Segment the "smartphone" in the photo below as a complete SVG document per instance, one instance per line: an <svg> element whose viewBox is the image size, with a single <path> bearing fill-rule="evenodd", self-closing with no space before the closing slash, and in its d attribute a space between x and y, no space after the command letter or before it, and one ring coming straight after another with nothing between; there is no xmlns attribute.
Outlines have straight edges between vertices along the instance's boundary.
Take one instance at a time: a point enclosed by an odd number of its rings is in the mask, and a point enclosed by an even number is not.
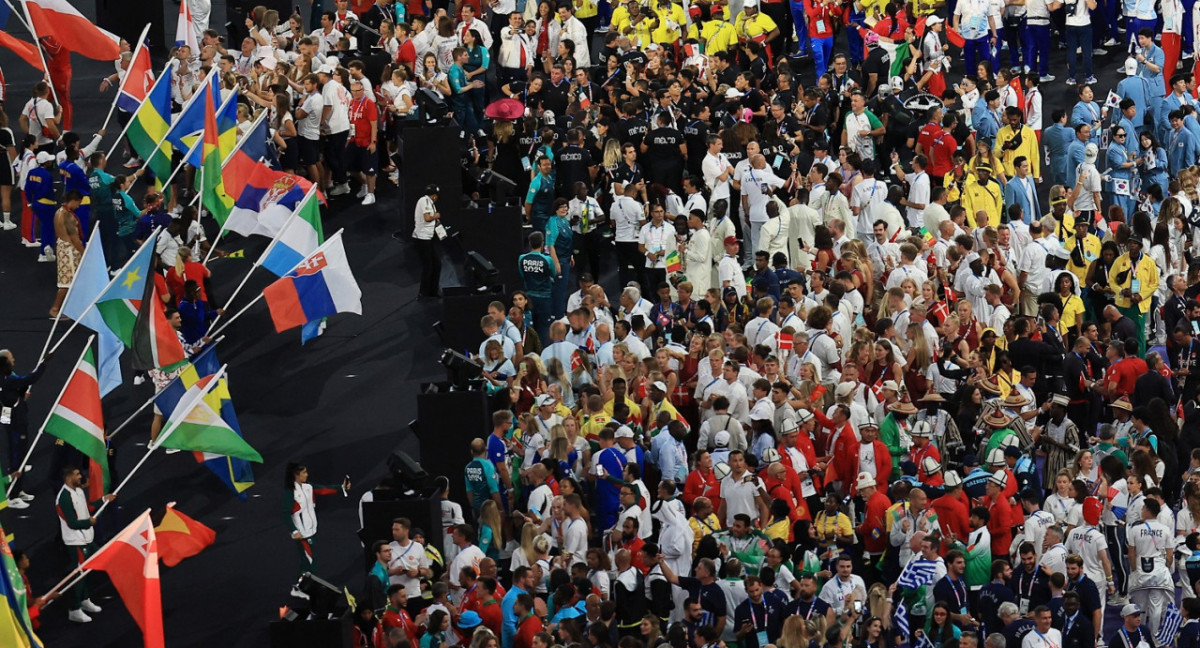
<svg viewBox="0 0 1200 648"><path fill-rule="evenodd" d="M863 609L863 602L855 600L857 601L853 601L853 609L856 614L861 614Z"/></svg>
<svg viewBox="0 0 1200 648"><path fill-rule="evenodd" d="M519 366L519 370L522 372L526 372L527 370L527 363L525 362L521 362Z"/></svg>

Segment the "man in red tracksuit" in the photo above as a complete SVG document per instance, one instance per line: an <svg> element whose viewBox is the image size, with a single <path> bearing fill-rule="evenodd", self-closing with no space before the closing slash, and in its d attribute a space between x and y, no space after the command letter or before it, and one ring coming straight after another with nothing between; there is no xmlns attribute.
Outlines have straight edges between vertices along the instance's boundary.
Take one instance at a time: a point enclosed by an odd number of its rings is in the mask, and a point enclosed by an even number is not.
<svg viewBox="0 0 1200 648"><path fill-rule="evenodd" d="M860 473L853 485L864 502L864 520L856 529L858 536L863 539L865 578L872 575L871 583L880 579L876 565L888 546L888 537L885 531L885 518L892 503L886 495L878 489L875 479L867 473ZM885 452L883 456L887 458L888 470L890 471L890 455ZM886 477L888 472L881 472Z"/></svg>
<svg viewBox="0 0 1200 648"><path fill-rule="evenodd" d="M854 477L859 474L860 459L864 451L872 454L874 459L875 473L872 478L886 480L890 475L892 468L891 455L886 445L878 439L878 426L872 423L867 423L860 426L861 442L856 439L852 433L843 432L835 444L829 472L827 476L830 481L841 481L845 483L847 493L851 495L862 495L858 490Z"/></svg>
<svg viewBox="0 0 1200 648"><path fill-rule="evenodd" d="M1012 541L1012 527L1019 522L1014 515L1008 499L1003 493L1009 481L1008 475L1000 471L996 471L988 480L986 487L986 495L983 501L983 506L989 510L990 518L987 525L991 538L991 547L993 559L1009 559L1010 546Z"/></svg>
<svg viewBox="0 0 1200 648"><path fill-rule="evenodd" d="M945 491L943 495L933 500L930 504L930 508L936 513L941 532L948 539L967 540L970 531L969 520L969 509L962 495L962 479L956 471L950 470L945 473L944 478ZM949 543L942 543L944 552Z"/></svg>

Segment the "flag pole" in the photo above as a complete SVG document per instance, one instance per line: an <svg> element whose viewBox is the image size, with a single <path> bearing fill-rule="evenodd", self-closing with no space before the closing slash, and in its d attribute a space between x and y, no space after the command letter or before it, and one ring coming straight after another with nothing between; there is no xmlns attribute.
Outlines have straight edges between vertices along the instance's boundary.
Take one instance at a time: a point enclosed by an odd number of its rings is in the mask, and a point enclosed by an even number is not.
<svg viewBox="0 0 1200 648"><path fill-rule="evenodd" d="M202 82L197 86L197 90L185 103L180 112L180 116L187 112L193 102L204 93L208 91L207 87L213 77L217 72L219 68L215 65ZM150 157L145 160L146 165L160 151L161 147L168 139L178 124L179 119L175 119L169 126L167 131L162 138L156 144ZM170 67L170 63L168 61L168 71Z"/></svg>
<svg viewBox="0 0 1200 648"><path fill-rule="evenodd" d="M100 295L80 314L79 318L72 322L71 326L51 349L48 354L53 354L63 343L71 333L95 306ZM127 269L137 256L136 252L110 281L101 295L108 290ZM162 228L156 228L138 250L139 253L144 246L155 242Z"/></svg>
<svg viewBox="0 0 1200 648"><path fill-rule="evenodd" d="M26 468L37 443L43 435L48 423L73 377L75 371L90 348L95 338L93 333L89 338L71 372L61 389L47 415L34 438L30 441L25 455L14 472L23 472ZM11 494L17 481L12 479L8 485L6 491L6 497Z"/></svg>
<svg viewBox="0 0 1200 648"><path fill-rule="evenodd" d="M126 427L142 412L148 407L168 388L181 379L181 375L176 375L169 383L155 393L133 412L118 426L111 432L106 435L107 440L110 440ZM197 357L206 353L223 340L226 336L222 336L213 340Z"/></svg>
<svg viewBox="0 0 1200 648"><path fill-rule="evenodd" d="M62 106L55 90L50 71L39 37L34 27L32 19L28 12L26 0L20 0L27 21L25 25L29 30L43 66L44 75L50 86L51 93L55 103L61 108ZM61 123L59 126L61 131Z"/></svg>
<svg viewBox="0 0 1200 648"><path fill-rule="evenodd" d="M130 75L128 69L125 74L121 79L112 103L104 122L100 129L102 131L106 129L116 108L119 99L124 87L128 81ZM138 40L130 62L130 67L137 59L138 52L144 48L145 40L151 25L147 23L142 32Z"/></svg>
<svg viewBox="0 0 1200 648"><path fill-rule="evenodd" d="M202 146L203 142L202 138L196 140L185 154L179 165L175 167L167 179L163 181L163 186L168 187L172 181L184 167L188 165L187 161L198 146ZM159 150L156 148L155 153Z"/></svg>
<svg viewBox="0 0 1200 648"><path fill-rule="evenodd" d="M217 234L202 264L206 266L211 259L217 248L217 245L227 229L223 224ZM241 149L245 141L244 137L243 139L238 141L238 144L222 164L222 171L232 159L235 153ZM256 121L250 132L256 127L258 123L265 115L265 111ZM263 158L260 157L257 161L261 162Z"/></svg>
<svg viewBox="0 0 1200 648"><path fill-rule="evenodd" d="M62 308L60 307L59 311L56 315L50 332L43 347L37 364L39 364L44 360L51 341L62 316ZM99 228L94 228L85 248L85 256L90 248L94 245L100 246L98 239L100 235ZM78 272L72 279L71 285L68 288L68 292L66 297L69 297L74 287L75 279L78 279ZM83 260L81 256L80 266ZM64 298L64 305L66 302L66 298ZM101 246L96 249L102 249Z"/></svg>
<svg viewBox="0 0 1200 648"><path fill-rule="evenodd" d="M171 182L185 166L189 164L189 160L198 147L203 150L204 137L203 132L200 137L193 143L183 157L179 165L175 167L170 175L163 183L164 187L169 186ZM226 107L230 101L235 100L238 95L236 91L230 94L216 109L218 113ZM188 105L202 93L198 92L189 99ZM157 145L150 158L159 151L162 141ZM168 129L168 136L174 127L174 125L172 125L171 129ZM181 114L188 109L186 105ZM207 85L204 91L207 92ZM165 137L163 141L167 141ZM145 162L149 163L149 159Z"/></svg>
<svg viewBox="0 0 1200 648"><path fill-rule="evenodd" d="M33 35L33 30L22 15L21 12L18 12L10 0L4 0L5 4L9 6L10 10L12 10L13 15L15 15L24 27Z"/></svg>
<svg viewBox="0 0 1200 648"><path fill-rule="evenodd" d="M125 125L105 157L108 158L112 156L135 120L131 118ZM168 61L160 75L167 74L170 68L170 61ZM157 83L159 77L156 76L155 83Z"/></svg>
<svg viewBox="0 0 1200 648"><path fill-rule="evenodd" d="M89 569L84 569L83 565L87 563L91 557L90 557L73 570L57 584L42 595L43 599L54 593L66 590L73 586L86 575L95 570ZM91 555L93 556L98 555L105 550L120 538L120 532ZM147 510L135 518L135 522L151 510ZM50 603L54 599L47 599L47 603L42 606L43 608Z"/></svg>
<svg viewBox="0 0 1200 648"><path fill-rule="evenodd" d="M178 405L172 415L173 421L169 421L167 428L161 432L157 439L153 440L148 444L146 452L134 467L128 472L124 478L112 492L114 496L129 482L132 477L144 464L155 450L159 448L162 444L181 424L183 419L198 403L205 396L216 386L225 373L226 366L222 366L209 382L202 389L195 393L187 403ZM104 502L91 517L98 518L112 500ZM180 413L176 418L175 413Z"/></svg>
<svg viewBox="0 0 1200 648"><path fill-rule="evenodd" d="M247 282L254 270L261 266L262 262L277 244L282 234L299 215L301 210L315 194L315 185L313 185L305 196L292 212L281 228L272 239L268 246L259 256L244 276L229 298L224 301L227 309L234 301ZM222 316L218 315L209 326L215 327Z"/></svg>
<svg viewBox="0 0 1200 648"><path fill-rule="evenodd" d="M228 320L226 321L224 325L209 334L211 336L217 336L234 321L247 311L259 301L264 298L265 293L261 292L253 300L240 310ZM292 267L288 274L289 274L301 265L310 257L318 251L325 247L330 241L338 237L344 230L344 228L338 230L311 254L303 259Z"/></svg>

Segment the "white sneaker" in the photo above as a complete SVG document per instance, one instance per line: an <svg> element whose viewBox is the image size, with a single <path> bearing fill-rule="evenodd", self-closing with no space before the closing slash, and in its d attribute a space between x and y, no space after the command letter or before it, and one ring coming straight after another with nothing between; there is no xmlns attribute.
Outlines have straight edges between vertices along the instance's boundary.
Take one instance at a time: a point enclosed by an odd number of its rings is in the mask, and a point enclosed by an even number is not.
<svg viewBox="0 0 1200 648"><path fill-rule="evenodd" d="M1113 47L1117 45L1118 41L1114 38L1110 38L1101 44L1104 47Z"/></svg>
<svg viewBox="0 0 1200 648"><path fill-rule="evenodd" d="M175 454L180 452L180 450L175 448L169 448L165 449L165 454Z"/></svg>
<svg viewBox="0 0 1200 648"><path fill-rule="evenodd" d="M40 247L40 243L36 241L31 241L22 239L22 245L28 248L36 248Z"/></svg>
<svg viewBox="0 0 1200 648"><path fill-rule="evenodd" d="M8 508L15 509L27 509L30 505L29 503L23 500L16 496L15 498L8 500Z"/></svg>
<svg viewBox="0 0 1200 648"><path fill-rule="evenodd" d="M85 612L91 614L98 613L102 611L101 607L96 605L89 600L91 599L86 599L81 602L81 609Z"/></svg>
<svg viewBox="0 0 1200 648"><path fill-rule="evenodd" d="M360 188L356 194L356 198L360 199L367 195L368 191L365 184L359 187Z"/></svg>
<svg viewBox="0 0 1200 648"><path fill-rule="evenodd" d="M40 254L37 259L37 262L42 263L49 262L53 260L49 258L44 254Z"/></svg>
<svg viewBox="0 0 1200 648"><path fill-rule="evenodd" d="M7 230L12 230L17 228L18 226L17 224L12 222L11 220L6 219L2 222L0 222L0 229Z"/></svg>
<svg viewBox="0 0 1200 648"><path fill-rule="evenodd" d="M68 620L76 623L89 623L93 620L81 609L69 611Z"/></svg>
<svg viewBox="0 0 1200 648"><path fill-rule="evenodd" d="M1094 56L1108 56L1108 50L1103 48L1095 48L1093 51Z"/></svg>
<svg viewBox="0 0 1200 648"><path fill-rule="evenodd" d="M145 377L140 374L134 376L133 381L133 385L137 386L143 384L145 381Z"/></svg>
<svg viewBox="0 0 1200 648"><path fill-rule="evenodd" d="M22 490L23 491L19 491L18 496L20 499L27 502L35 499L34 495L29 494ZM25 470L28 471L28 465Z"/></svg>
<svg viewBox="0 0 1200 648"><path fill-rule="evenodd" d="M373 193L368 193L364 196L361 204L365 206L368 205L372 205L376 203L376 199Z"/></svg>
<svg viewBox="0 0 1200 648"><path fill-rule="evenodd" d="M390 173L388 177L390 181L394 184L398 185L400 184L399 175L398 171Z"/></svg>
<svg viewBox="0 0 1200 648"><path fill-rule="evenodd" d="M309 595L306 594L297 588L293 587L290 593L292 597L304 599L310 599Z"/></svg>
<svg viewBox="0 0 1200 648"><path fill-rule="evenodd" d="M140 157L133 157L124 163L123 167L128 169L135 168L142 166L143 162Z"/></svg>
<svg viewBox="0 0 1200 648"><path fill-rule="evenodd" d="M348 183L342 183L334 186L329 192L329 196L338 196L348 194L350 190Z"/></svg>

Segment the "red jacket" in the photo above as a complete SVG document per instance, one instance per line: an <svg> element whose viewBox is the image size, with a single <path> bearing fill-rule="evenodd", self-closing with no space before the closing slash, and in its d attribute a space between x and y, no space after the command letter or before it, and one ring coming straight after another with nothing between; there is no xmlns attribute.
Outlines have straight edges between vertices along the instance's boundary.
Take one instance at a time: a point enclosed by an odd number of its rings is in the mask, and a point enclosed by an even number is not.
<svg viewBox="0 0 1200 648"><path fill-rule="evenodd" d="M812 0L805 0L803 5L808 18L808 33L811 38L821 38L832 37L834 33L833 29L835 21L839 19L842 13L841 6L834 3L817 4Z"/></svg>
<svg viewBox="0 0 1200 648"><path fill-rule="evenodd" d="M863 540L865 550L869 553L880 553L886 550L888 543L888 537L885 531L885 518L888 509L892 504L888 497L878 488L867 501L864 520L855 530ZM887 460L890 472L890 454Z"/></svg>
<svg viewBox="0 0 1200 648"><path fill-rule="evenodd" d="M785 485L790 491L795 501L800 502L802 506L805 501L803 493L803 488L802 479L794 467L792 458L785 446L781 444L778 448L781 458L780 462L784 465L787 471L787 477ZM793 517L793 521L797 519L811 519L805 505L802 517L797 518ZM813 484L819 491L819 487L820 482L819 478L813 475ZM800 450L803 455L804 450Z"/></svg>
<svg viewBox="0 0 1200 648"><path fill-rule="evenodd" d="M514 648L533 648L532 640L535 635L543 631L544 627L540 618L533 614L529 614L525 619L520 622L513 644Z"/></svg>
<svg viewBox="0 0 1200 648"><path fill-rule="evenodd" d="M389 605L385 610L382 616L382 625L385 630L389 630L392 628L401 628L409 640L410 644L414 646L419 646L419 641L420 637L423 633L423 627L416 624L413 618L404 610L393 610Z"/></svg>
<svg viewBox="0 0 1200 648"><path fill-rule="evenodd" d="M942 177L954 169L953 154L957 149L958 145L953 135L944 131L940 124L927 123L919 132L918 140L929 163L926 169L931 176Z"/></svg>
<svg viewBox="0 0 1200 648"><path fill-rule="evenodd" d="M714 511L718 510L721 502L720 493L720 483L711 469L706 474L697 469L690 472L687 477L682 498L685 504L691 509L696 498L703 496L707 498L712 502Z"/></svg>
<svg viewBox="0 0 1200 648"><path fill-rule="evenodd" d="M804 499L798 495L799 490L794 490L792 482L794 477L798 483L798 475L788 467L788 478L784 481L779 481L763 475L764 484L767 488L768 496L772 499L781 499L789 505L789 518L792 523L802 519L810 519L808 510Z"/></svg>
<svg viewBox="0 0 1200 648"><path fill-rule="evenodd" d="M503 620L500 600L495 600L484 603L481 603L476 610L482 620L482 625L490 629L497 636L501 636Z"/></svg>
<svg viewBox="0 0 1200 648"><path fill-rule="evenodd" d="M1020 522L1014 518L1011 505L1003 494L997 501L991 502L989 497L985 496L983 505L989 510L990 518L987 527L991 536L991 550L993 555L1003 556L1007 557L1010 552L1010 547L1012 540L1012 527Z"/></svg>
<svg viewBox="0 0 1200 648"><path fill-rule="evenodd" d="M856 478L858 473L860 451L862 443L856 440L852 434L843 433L839 438L835 446L831 463L827 476L830 481L840 480L848 484L847 489L849 494L853 495L857 494ZM881 489L887 489L886 481L892 470L891 455L886 445L881 441L877 439L872 443L874 450L874 458L877 480Z"/></svg>
<svg viewBox="0 0 1200 648"><path fill-rule="evenodd" d="M969 533L969 511L967 506L960 498L950 495L944 495L933 500L929 506L937 515L938 522L943 536L952 536L958 539L967 540Z"/></svg>
<svg viewBox="0 0 1200 648"><path fill-rule="evenodd" d="M935 487L942 487L944 484L944 478L942 473L940 472L931 476L927 474L923 466L923 461L925 457L931 457L941 464L940 452L937 447L930 442L925 445L924 448L918 448L915 444L910 451L911 459L917 467L917 480L923 484Z"/></svg>

